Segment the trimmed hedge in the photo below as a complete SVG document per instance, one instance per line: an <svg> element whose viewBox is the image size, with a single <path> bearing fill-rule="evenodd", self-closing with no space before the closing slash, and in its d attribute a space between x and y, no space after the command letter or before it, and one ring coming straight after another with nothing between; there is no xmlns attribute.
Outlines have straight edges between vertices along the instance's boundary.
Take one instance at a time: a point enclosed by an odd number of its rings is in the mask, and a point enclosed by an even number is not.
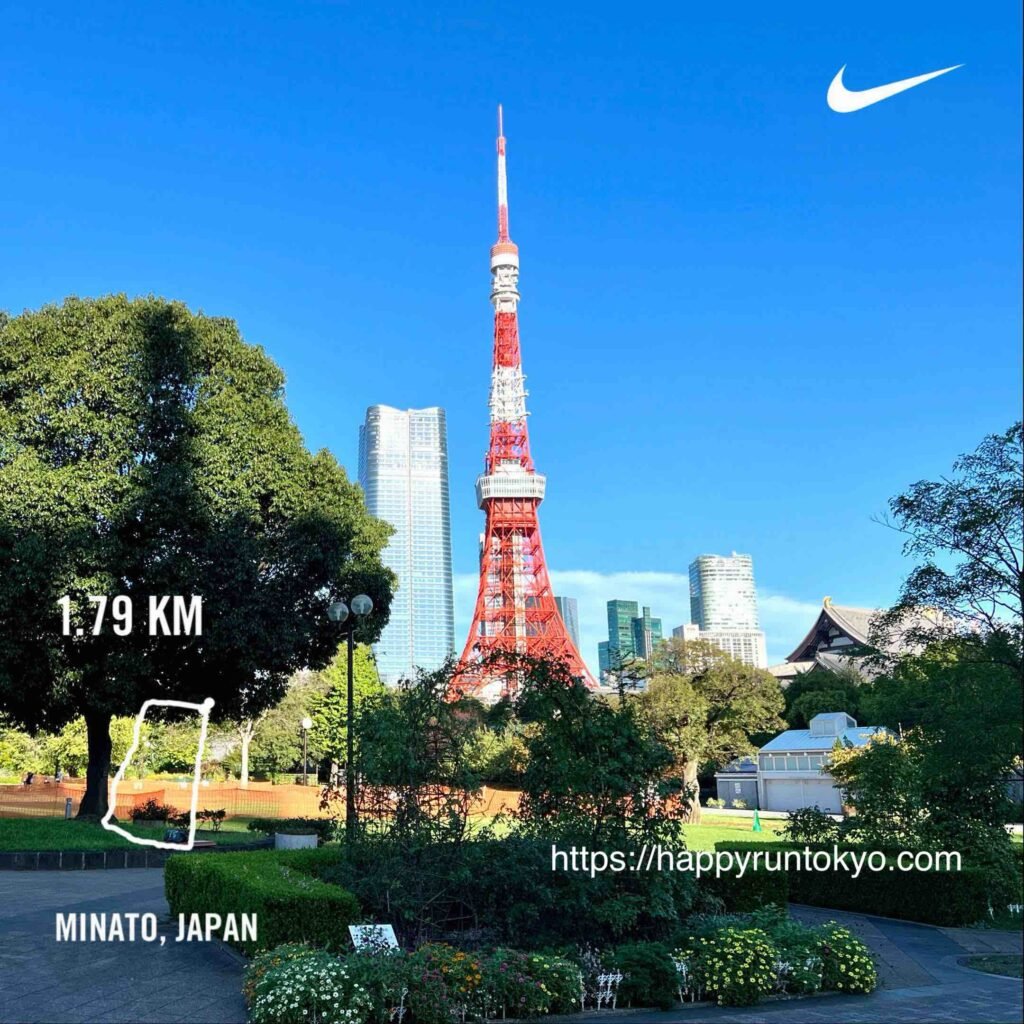
<svg viewBox="0 0 1024 1024"><path fill-rule="evenodd" d="M991 874L981 868L966 866L961 871L871 871L865 866L858 877L847 871L815 872L793 867L783 871L766 873L785 879L788 886L788 899L796 903L902 919L943 926L960 926L973 924L987 917L992 884ZM782 855L787 850L805 848L791 844L717 843L715 849L739 852L761 850ZM806 844L812 850L832 850L830 845ZM721 879L740 886L745 879ZM865 852L858 846L856 853Z"/></svg>
<svg viewBox="0 0 1024 1024"><path fill-rule="evenodd" d="M789 881L785 872L767 871L759 868L755 870L748 869L741 878L737 875L703 876L699 884L724 901L726 912L735 913L748 913L771 904L783 907L791 900ZM738 844L740 850L747 850L754 844Z"/></svg>
<svg viewBox="0 0 1024 1024"><path fill-rule="evenodd" d="M346 949L349 943L348 925L359 920L361 910L355 897L343 887L322 881L314 873L338 857L337 850L325 849L312 850L226 853L215 857L186 854L170 856L165 867L165 892L172 914L257 914L257 941L235 941L231 943L249 954L284 943L305 941L317 946L335 950Z"/></svg>

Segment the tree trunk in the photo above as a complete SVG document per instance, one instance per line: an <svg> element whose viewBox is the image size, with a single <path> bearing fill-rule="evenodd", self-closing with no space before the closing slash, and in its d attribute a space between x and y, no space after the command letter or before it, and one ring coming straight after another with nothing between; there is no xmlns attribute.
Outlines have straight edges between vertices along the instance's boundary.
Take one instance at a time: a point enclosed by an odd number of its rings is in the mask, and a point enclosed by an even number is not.
<svg viewBox="0 0 1024 1024"><path fill-rule="evenodd" d="M699 824L701 820L702 810L700 802L700 791L698 777L698 763L689 761L684 764L683 778L686 789L684 800L687 809L686 816L687 822L691 824Z"/></svg>
<svg viewBox="0 0 1024 1024"><path fill-rule="evenodd" d="M249 754L250 744L254 730L252 720L246 720L240 724L239 732L241 748L240 777L240 788L247 788L249 781Z"/></svg>
<svg viewBox="0 0 1024 1024"><path fill-rule="evenodd" d="M111 714L101 712L86 712L85 717L87 730L88 760L86 776L86 787L78 814L78 818L94 816L102 818L108 810L108 791L112 746L110 735Z"/></svg>

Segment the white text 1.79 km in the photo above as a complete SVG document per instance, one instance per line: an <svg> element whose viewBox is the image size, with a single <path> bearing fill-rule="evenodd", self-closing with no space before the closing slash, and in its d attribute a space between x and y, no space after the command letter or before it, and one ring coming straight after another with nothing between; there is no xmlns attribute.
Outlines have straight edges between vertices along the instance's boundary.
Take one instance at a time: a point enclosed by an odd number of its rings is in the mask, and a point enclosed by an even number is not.
<svg viewBox="0 0 1024 1024"><path fill-rule="evenodd" d="M162 596L152 595L148 597L148 633L152 636L202 636L202 597L193 595L188 597L177 595ZM100 636L104 631L108 608L110 615L110 627L115 635L126 636L133 632L134 612L132 597L122 595L109 598L105 595L87 595L87 599L93 609L93 621L87 630L94 636ZM57 600L63 614L63 636L84 636L87 626L75 626L72 621L72 602L70 596L66 595Z"/></svg>

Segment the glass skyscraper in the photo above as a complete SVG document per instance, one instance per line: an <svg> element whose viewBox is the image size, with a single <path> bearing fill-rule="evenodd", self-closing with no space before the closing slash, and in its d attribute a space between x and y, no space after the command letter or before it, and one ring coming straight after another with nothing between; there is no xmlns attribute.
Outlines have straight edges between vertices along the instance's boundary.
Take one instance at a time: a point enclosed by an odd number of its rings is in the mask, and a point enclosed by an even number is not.
<svg viewBox="0 0 1024 1024"><path fill-rule="evenodd" d="M700 636L744 663L761 668L767 667L765 634L760 630L752 557L734 553L730 556L701 555L689 565L691 619L699 628Z"/></svg>
<svg viewBox="0 0 1024 1024"><path fill-rule="evenodd" d="M454 627L448 467L445 412L439 408L401 410L379 404L368 409L359 436L359 477L370 513L390 523L395 530L383 554L383 561L394 571L398 580L388 623L374 649L379 675L387 684L412 675L416 668L435 669L454 651Z"/></svg>
<svg viewBox="0 0 1024 1024"><path fill-rule="evenodd" d="M579 650L580 644L578 618L578 604L575 598L555 596L554 600L564 624L575 647Z"/></svg>

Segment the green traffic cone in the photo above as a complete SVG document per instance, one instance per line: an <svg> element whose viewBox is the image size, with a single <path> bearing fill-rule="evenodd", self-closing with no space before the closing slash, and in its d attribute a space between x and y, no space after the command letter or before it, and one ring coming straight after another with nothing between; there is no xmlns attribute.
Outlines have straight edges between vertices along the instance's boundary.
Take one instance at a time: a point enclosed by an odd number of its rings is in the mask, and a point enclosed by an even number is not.
<svg viewBox="0 0 1024 1024"><path fill-rule="evenodd" d="M759 832L763 831L759 816L758 809L755 808L753 819L752 828L752 832Z"/></svg>

